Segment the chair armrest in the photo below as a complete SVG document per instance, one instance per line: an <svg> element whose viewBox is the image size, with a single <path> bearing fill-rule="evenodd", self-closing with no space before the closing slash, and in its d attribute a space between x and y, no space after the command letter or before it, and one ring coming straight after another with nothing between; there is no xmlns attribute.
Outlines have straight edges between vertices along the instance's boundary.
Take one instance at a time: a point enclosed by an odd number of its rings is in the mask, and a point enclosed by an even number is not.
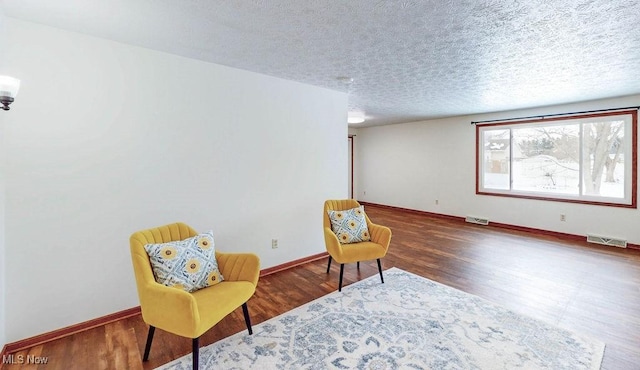
<svg viewBox="0 0 640 370"><path fill-rule="evenodd" d="M260 272L260 261L257 255L250 253L228 253L216 252L216 257L220 271L223 276L224 280L233 281L246 281L250 282L255 286L257 286Z"/></svg>
<svg viewBox="0 0 640 370"><path fill-rule="evenodd" d="M392 234L391 229L385 226L380 225L371 223L368 226L369 232L371 236L371 240L376 243L381 245L387 250L389 246Z"/></svg>
<svg viewBox="0 0 640 370"><path fill-rule="evenodd" d="M139 293L143 318L148 324L184 337L193 337L194 333L200 322L200 317L195 298L189 293L180 289L165 286L156 282L148 282Z"/></svg>
<svg viewBox="0 0 640 370"><path fill-rule="evenodd" d="M334 258L339 258L342 253L342 248L340 243L337 237L330 227L324 227L324 235L327 252Z"/></svg>

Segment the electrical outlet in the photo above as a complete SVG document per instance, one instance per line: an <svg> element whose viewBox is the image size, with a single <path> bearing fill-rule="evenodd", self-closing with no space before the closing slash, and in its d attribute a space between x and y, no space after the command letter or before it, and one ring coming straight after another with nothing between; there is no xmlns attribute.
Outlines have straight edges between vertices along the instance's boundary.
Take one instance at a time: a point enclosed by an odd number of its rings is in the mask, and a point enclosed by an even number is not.
<svg viewBox="0 0 640 370"><path fill-rule="evenodd" d="M560 217L560 221L565 222L566 220L566 216L565 214L561 214Z"/></svg>
<svg viewBox="0 0 640 370"><path fill-rule="evenodd" d="M437 198L435 201L435 205L439 205L439 201Z"/></svg>
<svg viewBox="0 0 640 370"><path fill-rule="evenodd" d="M278 240L276 239L272 239L272 249L277 249L278 247Z"/></svg>

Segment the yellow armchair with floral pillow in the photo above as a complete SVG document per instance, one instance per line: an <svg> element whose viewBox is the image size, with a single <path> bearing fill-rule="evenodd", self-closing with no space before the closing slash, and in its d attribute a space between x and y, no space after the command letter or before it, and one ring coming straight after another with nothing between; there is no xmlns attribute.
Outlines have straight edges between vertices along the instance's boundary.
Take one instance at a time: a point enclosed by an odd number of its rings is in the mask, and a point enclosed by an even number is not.
<svg viewBox="0 0 640 370"><path fill-rule="evenodd" d="M192 338L193 360L193 368L198 369L199 337L233 311L242 306L248 333L253 334L247 306L247 302L254 294L258 281L260 269L259 258L253 253L223 253L215 250L212 233L199 234L185 223L175 223L146 230L136 232L130 236L130 248L143 320L150 326L144 352L143 361L147 361L154 333L156 328L184 337Z"/></svg>
<svg viewBox="0 0 640 370"><path fill-rule="evenodd" d="M384 257L388 250L392 234L390 228L372 223L362 207L356 200L350 199L325 201L323 220L325 244L329 257L327 270L329 274L332 260L340 263L339 291L341 291L343 278L344 264L357 262L359 268L359 262L376 259L378 266L381 282L384 283L381 263L380 259Z"/></svg>

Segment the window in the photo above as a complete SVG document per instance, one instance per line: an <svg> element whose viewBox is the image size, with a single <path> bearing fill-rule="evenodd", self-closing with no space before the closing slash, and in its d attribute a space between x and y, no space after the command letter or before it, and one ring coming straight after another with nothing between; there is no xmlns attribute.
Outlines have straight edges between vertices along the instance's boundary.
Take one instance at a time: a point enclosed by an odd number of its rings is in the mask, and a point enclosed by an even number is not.
<svg viewBox="0 0 640 370"><path fill-rule="evenodd" d="M637 110L574 116L477 125L476 130L477 152L477 194L493 195L584 203L636 208L636 182L637 114Z"/></svg>

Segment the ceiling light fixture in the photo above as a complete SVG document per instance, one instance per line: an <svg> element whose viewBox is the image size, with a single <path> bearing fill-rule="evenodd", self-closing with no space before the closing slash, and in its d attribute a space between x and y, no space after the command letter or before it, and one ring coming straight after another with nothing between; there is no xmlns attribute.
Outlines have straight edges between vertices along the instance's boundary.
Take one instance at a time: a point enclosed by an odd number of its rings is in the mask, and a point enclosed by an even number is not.
<svg viewBox="0 0 640 370"><path fill-rule="evenodd" d="M352 124L361 123L365 121L365 116L363 112L349 112L348 115L348 120L347 118L348 123Z"/></svg>
<svg viewBox="0 0 640 370"><path fill-rule="evenodd" d="M2 105L0 109L5 110L5 111L10 109L9 106L14 100L18 92L20 85L20 80L12 77L6 76L0 76L0 102Z"/></svg>
<svg viewBox="0 0 640 370"><path fill-rule="evenodd" d="M336 77L336 81L337 80L344 83L349 84L353 83L354 81L354 79L350 77L346 76L338 76L340 77Z"/></svg>

